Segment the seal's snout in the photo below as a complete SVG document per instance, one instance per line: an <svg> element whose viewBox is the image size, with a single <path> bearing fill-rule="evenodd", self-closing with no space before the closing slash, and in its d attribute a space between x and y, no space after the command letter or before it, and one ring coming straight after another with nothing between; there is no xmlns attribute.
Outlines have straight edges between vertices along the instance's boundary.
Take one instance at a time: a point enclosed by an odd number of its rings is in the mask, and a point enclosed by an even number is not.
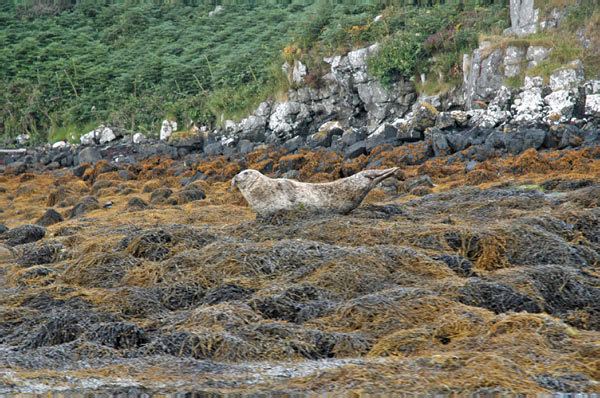
<svg viewBox="0 0 600 398"><path fill-rule="evenodd" d="M231 188L235 187L236 185L236 177L233 177L231 181Z"/></svg>

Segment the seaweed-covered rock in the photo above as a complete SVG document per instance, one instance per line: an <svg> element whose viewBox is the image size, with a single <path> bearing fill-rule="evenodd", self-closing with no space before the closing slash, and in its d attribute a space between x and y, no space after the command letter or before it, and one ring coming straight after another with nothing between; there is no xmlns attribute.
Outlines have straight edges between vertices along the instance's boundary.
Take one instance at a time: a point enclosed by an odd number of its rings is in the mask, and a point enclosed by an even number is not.
<svg viewBox="0 0 600 398"><path fill-rule="evenodd" d="M42 226L47 226L55 224L64 221L62 215L55 210L53 209L47 209L45 213L37 219L35 223Z"/></svg>
<svg viewBox="0 0 600 398"><path fill-rule="evenodd" d="M470 278L464 286L459 289L460 296L458 297L458 301L464 304L486 308L496 313L501 313L509 311L526 311L532 313L538 313L543 311L538 302L527 296L514 291L511 287L495 283L486 282L478 278Z"/></svg>
<svg viewBox="0 0 600 398"><path fill-rule="evenodd" d="M69 210L68 215L69 218L74 218L96 209L99 209L100 207L98 200L92 196L87 196L77 202L74 207Z"/></svg>
<svg viewBox="0 0 600 398"><path fill-rule="evenodd" d="M127 209L131 211L135 211L147 209L148 205L144 200L138 197L131 197L127 204Z"/></svg>
<svg viewBox="0 0 600 398"><path fill-rule="evenodd" d="M157 204L166 203L173 193L171 189L163 187L164 188L159 188L153 191L150 198L150 202L154 204Z"/></svg>
<svg viewBox="0 0 600 398"><path fill-rule="evenodd" d="M212 305L227 301L238 300L243 300L252 294L254 291L253 289L249 289L233 284L225 284L214 288L207 291L205 296L203 302L208 305Z"/></svg>
<svg viewBox="0 0 600 398"><path fill-rule="evenodd" d="M11 246L15 246L28 243L37 241L43 238L46 233L46 229L40 226L28 224L26 224L11 229L4 233L5 234L0 235L0 239L4 240L7 245Z"/></svg>
<svg viewBox="0 0 600 398"><path fill-rule="evenodd" d="M17 261L18 264L23 267L28 267L34 265L49 264L54 262L59 259L64 248L61 244L47 244L27 250Z"/></svg>
<svg viewBox="0 0 600 398"><path fill-rule="evenodd" d="M98 325L89 332L88 332L86 337L91 340L116 349L129 349L141 346L147 343L149 339L146 334L145 329L133 323L127 322L111 322Z"/></svg>

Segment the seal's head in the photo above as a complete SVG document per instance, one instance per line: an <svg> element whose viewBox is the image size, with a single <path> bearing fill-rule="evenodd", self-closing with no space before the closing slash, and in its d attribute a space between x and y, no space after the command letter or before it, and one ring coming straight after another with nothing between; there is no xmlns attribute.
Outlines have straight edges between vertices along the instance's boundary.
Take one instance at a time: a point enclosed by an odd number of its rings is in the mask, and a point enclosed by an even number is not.
<svg viewBox="0 0 600 398"><path fill-rule="evenodd" d="M259 171L251 169L247 169L239 173L232 178L231 186L236 187L241 191L247 189L253 185L256 181L260 180L263 176Z"/></svg>

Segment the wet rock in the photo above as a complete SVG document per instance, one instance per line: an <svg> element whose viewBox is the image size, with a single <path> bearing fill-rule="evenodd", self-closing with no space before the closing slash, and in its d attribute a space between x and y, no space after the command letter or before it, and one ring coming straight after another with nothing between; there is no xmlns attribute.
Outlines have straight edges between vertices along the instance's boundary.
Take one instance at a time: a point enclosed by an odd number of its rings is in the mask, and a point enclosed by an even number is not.
<svg viewBox="0 0 600 398"><path fill-rule="evenodd" d="M363 140L355 143L344 149L344 159L353 159L362 155L367 154L367 142Z"/></svg>
<svg viewBox="0 0 600 398"><path fill-rule="evenodd" d="M46 233L46 229L40 226L28 224L26 224L11 229L0 235L0 239L4 240L7 245L11 246L15 246L33 242L37 241L43 238Z"/></svg>
<svg viewBox="0 0 600 398"><path fill-rule="evenodd" d="M53 209L47 209L45 213L39 218L35 221L35 224L43 226L47 226L55 224L64 221L62 215L55 210Z"/></svg>
<svg viewBox="0 0 600 398"><path fill-rule="evenodd" d="M99 202L93 196L87 196L82 199L72 208L68 212L68 218L74 218L82 215L93 210L100 208Z"/></svg>
<svg viewBox="0 0 600 398"><path fill-rule="evenodd" d="M0 224L0 235L1 235L8 231L9 229L6 225L2 224Z"/></svg>

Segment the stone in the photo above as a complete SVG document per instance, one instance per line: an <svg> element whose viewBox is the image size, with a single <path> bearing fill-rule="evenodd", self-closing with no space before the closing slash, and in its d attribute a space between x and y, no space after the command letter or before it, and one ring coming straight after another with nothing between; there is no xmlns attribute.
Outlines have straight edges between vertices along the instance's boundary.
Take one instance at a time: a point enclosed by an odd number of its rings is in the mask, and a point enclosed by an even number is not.
<svg viewBox="0 0 600 398"><path fill-rule="evenodd" d="M366 145L366 141L362 140L355 143L351 145L344 150L344 159L353 159L359 156L367 153Z"/></svg>
<svg viewBox="0 0 600 398"><path fill-rule="evenodd" d="M299 61L295 61L294 64L292 71L292 82L297 84L301 84L304 83L306 75L308 74L308 71L306 65Z"/></svg>
<svg viewBox="0 0 600 398"><path fill-rule="evenodd" d="M237 152L242 155L245 155L252 152L254 149L255 144L245 139L241 139L237 144Z"/></svg>
<svg viewBox="0 0 600 398"><path fill-rule="evenodd" d="M306 145L310 148L325 147L329 147L331 144L331 140L332 136L325 131L321 131L314 134L308 136L306 140Z"/></svg>
<svg viewBox="0 0 600 398"><path fill-rule="evenodd" d="M218 6L215 6L214 10L209 12L209 17L214 17L223 12L224 11L224 7L220 5L216 5Z"/></svg>
<svg viewBox="0 0 600 398"><path fill-rule="evenodd" d="M493 51L488 55L484 57L488 52L488 48L491 44L485 41L480 43L479 48L474 51L472 58L467 55L463 58L463 71L464 75L463 80L464 99L467 110L474 109L479 102L487 103L493 99L497 92L504 82L503 59L504 52L500 49Z"/></svg>
<svg viewBox="0 0 600 398"><path fill-rule="evenodd" d="M434 126L436 122L437 116L439 112L434 106L426 102L422 102L417 109L411 124L411 126L414 130L422 132L426 129Z"/></svg>
<svg viewBox="0 0 600 398"><path fill-rule="evenodd" d="M585 96L584 115L594 117L596 118L600 118L600 94L591 94Z"/></svg>
<svg viewBox="0 0 600 398"><path fill-rule="evenodd" d="M100 133L98 137L98 140L101 145L103 145L116 139L117 137L112 128L105 127Z"/></svg>
<svg viewBox="0 0 600 398"><path fill-rule="evenodd" d="M551 48L540 46L528 46L526 54L526 60L529 61L527 67L528 70L532 69L542 62L546 60L552 50Z"/></svg>
<svg viewBox="0 0 600 398"><path fill-rule="evenodd" d="M541 21L539 25L541 31L549 30L553 30L557 29L560 23L566 18L567 14L567 10L561 10L557 7L553 7L549 15L545 19Z"/></svg>
<svg viewBox="0 0 600 398"><path fill-rule="evenodd" d="M353 145L359 141L363 140L367 137L367 133L365 129L358 129L352 127L343 132L341 137L341 141L344 146L348 147Z"/></svg>
<svg viewBox="0 0 600 398"><path fill-rule="evenodd" d="M262 142L265 137L265 131L267 124L267 118L263 116L250 115L242 120L239 124L239 134L240 138L248 140L252 142Z"/></svg>
<svg viewBox="0 0 600 398"><path fill-rule="evenodd" d="M133 135L132 142L135 144L139 144L147 142L147 138L143 133L139 132Z"/></svg>
<svg viewBox="0 0 600 398"><path fill-rule="evenodd" d="M35 221L35 224L43 226L47 226L55 224L64 221L62 215L55 210L53 209L47 209L46 212Z"/></svg>
<svg viewBox="0 0 600 398"><path fill-rule="evenodd" d="M292 137L292 131L293 131L309 122L310 115L308 107L303 103L292 101L287 101L276 105L269 119L268 125L271 130L276 134L279 139L288 139Z"/></svg>
<svg viewBox="0 0 600 398"><path fill-rule="evenodd" d="M570 90L559 90L553 92L544 98L544 102L548 107L546 121L553 123L566 122L572 118L577 100Z"/></svg>
<svg viewBox="0 0 600 398"><path fill-rule="evenodd" d="M160 134L160 140L166 140L171 136L173 132L177 130L178 126L176 121L168 120L163 120L161 127Z"/></svg>
<svg viewBox="0 0 600 398"><path fill-rule="evenodd" d="M450 147L446 138L446 135L440 132L433 132L431 135L431 143L433 151L436 157L450 155L451 151Z"/></svg>
<svg viewBox="0 0 600 398"><path fill-rule="evenodd" d="M133 211L147 209L148 205L144 200L138 197L131 197L126 206L128 210Z"/></svg>
<svg viewBox="0 0 600 398"><path fill-rule="evenodd" d="M221 155L223 152L223 148L220 142L215 142L204 146L204 153L207 155Z"/></svg>
<svg viewBox="0 0 600 398"><path fill-rule="evenodd" d="M173 192L170 188L162 187L163 188L158 188L152 192L150 199L150 202L154 204L165 203L166 203L168 198L170 198L173 193Z"/></svg>
<svg viewBox="0 0 600 398"><path fill-rule="evenodd" d="M296 136L292 138L291 138L283 143L283 148L289 153L293 152L299 149L304 144L304 140L302 136Z"/></svg>
<svg viewBox="0 0 600 398"><path fill-rule="evenodd" d="M505 52L503 61L504 65L504 74L507 78L518 76L521 72L521 65L523 64L524 60L527 50L525 47L517 46L508 46Z"/></svg>
<svg viewBox="0 0 600 398"><path fill-rule="evenodd" d="M102 159L102 156L99 150L93 147L89 147L81 150L78 155L78 164L86 163L90 163L93 164Z"/></svg>
<svg viewBox="0 0 600 398"><path fill-rule="evenodd" d="M574 86L578 85L582 82L584 77L582 68L578 68L578 64L575 64L573 68L564 68L557 71L551 74L549 81L550 88L554 91L569 89Z"/></svg>
<svg viewBox="0 0 600 398"><path fill-rule="evenodd" d="M511 24L510 33L514 33L518 38L528 34L533 34L537 32L537 27L539 16L539 9L534 9L534 0L510 0L510 12Z"/></svg>
<svg viewBox="0 0 600 398"><path fill-rule="evenodd" d="M20 134L15 137L16 142L21 146L24 146L28 144L30 139L30 135L28 134Z"/></svg>
<svg viewBox="0 0 600 398"><path fill-rule="evenodd" d="M177 193L178 199L178 204L183 204L188 203L194 201L201 200L206 198L205 192L201 189L197 187L192 186L181 191Z"/></svg>
<svg viewBox="0 0 600 398"><path fill-rule="evenodd" d="M524 85L524 91L517 95L511 109L514 115L513 122L520 123L533 123L541 120L543 116L542 111L543 111L544 103L542 96L542 88L541 88L543 81L541 77L528 78L526 75Z"/></svg>
<svg viewBox="0 0 600 398"><path fill-rule="evenodd" d="M68 145L66 141L58 141L51 145L53 149L58 149L67 147Z"/></svg>

